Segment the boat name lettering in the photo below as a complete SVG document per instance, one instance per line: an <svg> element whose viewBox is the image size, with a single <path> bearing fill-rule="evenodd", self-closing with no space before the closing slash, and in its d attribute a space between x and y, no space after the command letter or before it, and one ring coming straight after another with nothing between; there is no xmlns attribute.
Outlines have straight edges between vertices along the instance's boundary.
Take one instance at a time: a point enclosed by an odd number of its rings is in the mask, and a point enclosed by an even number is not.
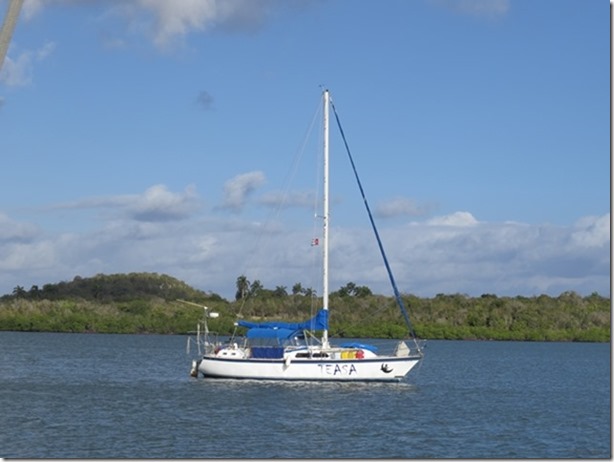
<svg viewBox="0 0 614 462"><path fill-rule="evenodd" d="M356 368L354 364L321 364L319 365L322 374L331 375L343 375L347 376L357 374Z"/></svg>

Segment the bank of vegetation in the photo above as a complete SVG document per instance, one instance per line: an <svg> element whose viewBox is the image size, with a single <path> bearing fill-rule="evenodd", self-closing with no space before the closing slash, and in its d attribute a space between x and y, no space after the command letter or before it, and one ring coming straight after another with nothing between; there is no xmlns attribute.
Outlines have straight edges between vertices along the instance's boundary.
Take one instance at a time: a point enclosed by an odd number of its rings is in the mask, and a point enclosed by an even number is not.
<svg viewBox="0 0 614 462"><path fill-rule="evenodd" d="M193 331L203 315L202 305L219 313L219 317L209 320L210 329L221 334L232 334L236 319L302 321L320 309L320 302L312 289L304 289L299 282L289 292L284 286L266 290L258 281L250 283L244 275L237 278L236 300L227 300L216 294L197 290L170 276L153 273L132 273L128 274L100 275L89 278L76 277L71 281L32 287L28 290L18 286L9 294L0 297L0 330L11 331L124 333L152 333L175 334ZM502 297L492 294L471 297L461 294L439 294L431 298L421 298L405 293L403 298L418 336L427 339L466 339L609 342L611 319L610 299L595 293L583 297L574 292L564 292L558 296ZM375 294L367 287L350 283L330 295L331 316L330 321L331 336L361 338L403 338L407 331L394 298ZM201 306L183 303L177 300L187 300Z"/></svg>

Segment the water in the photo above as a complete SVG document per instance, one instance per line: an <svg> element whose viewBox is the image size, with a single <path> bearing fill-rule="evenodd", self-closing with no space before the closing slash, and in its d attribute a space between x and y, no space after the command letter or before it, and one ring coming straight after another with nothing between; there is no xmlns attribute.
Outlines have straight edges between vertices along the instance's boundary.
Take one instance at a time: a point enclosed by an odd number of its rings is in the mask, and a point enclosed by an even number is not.
<svg viewBox="0 0 614 462"><path fill-rule="evenodd" d="M191 358L185 354L186 336L19 333L0 332L0 456L10 458L567 458L611 458L610 344L428 341L425 361L411 372L407 382L395 384L275 383L194 379L189 376Z"/></svg>

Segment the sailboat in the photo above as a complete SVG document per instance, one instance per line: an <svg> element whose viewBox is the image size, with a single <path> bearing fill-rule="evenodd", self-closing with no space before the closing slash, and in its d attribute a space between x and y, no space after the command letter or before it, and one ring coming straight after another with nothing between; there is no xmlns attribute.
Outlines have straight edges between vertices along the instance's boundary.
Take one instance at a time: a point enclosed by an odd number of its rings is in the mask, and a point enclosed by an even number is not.
<svg viewBox="0 0 614 462"><path fill-rule="evenodd" d="M261 323L239 320L235 325L248 329L242 340L232 339L223 343L211 339L206 319L215 315L204 306L204 331L201 338L200 323L198 333L199 358L192 362L191 376L196 377L201 374L206 378L312 381L401 381L423 358L422 345L417 339L393 276L361 185L336 111L328 90L322 92L323 116L323 170L324 176L323 187L322 246L323 284L322 307L311 319L295 323L270 321ZM380 354L375 346L358 342L350 342L334 345L329 340L329 290L328 286L329 246L329 110L332 106L335 116L375 233L396 298L409 330L413 345L409 347L406 340L399 341L389 354Z"/></svg>

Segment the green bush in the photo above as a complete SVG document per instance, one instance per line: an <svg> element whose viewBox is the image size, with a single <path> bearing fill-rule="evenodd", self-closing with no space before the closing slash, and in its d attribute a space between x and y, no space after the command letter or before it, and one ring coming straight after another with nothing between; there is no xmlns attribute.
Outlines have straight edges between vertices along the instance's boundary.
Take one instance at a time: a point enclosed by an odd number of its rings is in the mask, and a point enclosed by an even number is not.
<svg viewBox="0 0 614 462"><path fill-rule="evenodd" d="M237 318L259 321L273 320L302 321L314 315L321 303L312 290L304 290L298 283L290 295L282 286L273 291L260 287L251 298L228 302L217 295L194 290L182 282L168 276L149 273L132 273L127 275L99 275L92 278L75 277L74 281L43 285L42 291L35 287L28 291L22 288L0 298L0 330L33 331L126 333L183 333L196 330L196 325L202 318L204 305L219 313L219 318L209 320L209 329L223 335L233 333ZM427 339L481 339L504 340L610 342L610 300L595 293L585 298L568 291L557 297L542 295L534 297L498 297L492 293L473 298L463 294L439 294L431 298L421 298L408 294L402 296L418 336ZM330 295L330 333L332 337L375 338L402 338L407 336L408 330L393 297L372 294L368 288L350 283ZM197 306L176 302L178 298L195 301Z"/></svg>

